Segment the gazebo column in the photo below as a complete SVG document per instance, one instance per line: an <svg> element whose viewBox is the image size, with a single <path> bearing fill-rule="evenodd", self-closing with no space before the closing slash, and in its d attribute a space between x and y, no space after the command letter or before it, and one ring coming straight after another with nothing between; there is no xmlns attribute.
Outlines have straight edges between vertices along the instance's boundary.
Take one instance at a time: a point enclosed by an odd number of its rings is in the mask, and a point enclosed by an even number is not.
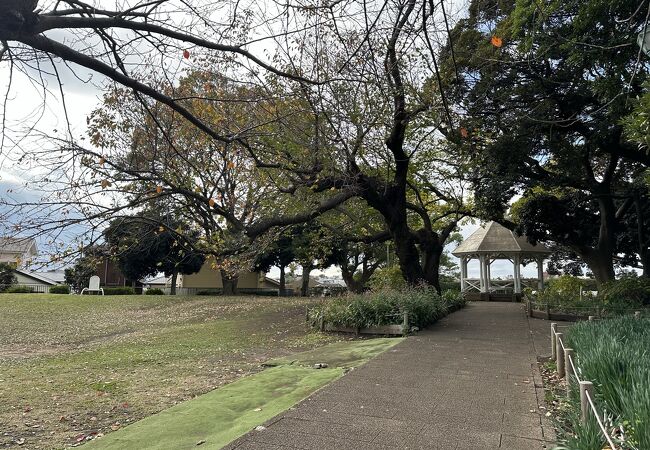
<svg viewBox="0 0 650 450"><path fill-rule="evenodd" d="M485 256L481 255L478 255L479 268L478 275L479 284L481 292L485 292Z"/></svg>
<svg viewBox="0 0 650 450"><path fill-rule="evenodd" d="M467 279L467 274L468 260L466 256L461 256L460 261L460 274L461 292L465 292L467 289L466 281Z"/></svg>
<svg viewBox="0 0 650 450"><path fill-rule="evenodd" d="M486 288L486 292L490 292L491 286L490 282L491 278L491 266L492 260L490 256L486 256L486 283L487 287Z"/></svg>
<svg viewBox="0 0 650 450"><path fill-rule="evenodd" d="M537 258L538 278L538 288L540 291L544 289L543 268L543 263L544 259L541 255Z"/></svg>
<svg viewBox="0 0 650 450"><path fill-rule="evenodd" d="M514 293L516 294L520 294L521 292L521 282L520 263L521 265L520 256L518 255L514 255L513 259L514 271Z"/></svg>
<svg viewBox="0 0 650 450"><path fill-rule="evenodd" d="M480 288L480 292L484 293L487 292L486 287L486 263L485 265L486 260L485 255L479 255L480 271L479 270Z"/></svg>

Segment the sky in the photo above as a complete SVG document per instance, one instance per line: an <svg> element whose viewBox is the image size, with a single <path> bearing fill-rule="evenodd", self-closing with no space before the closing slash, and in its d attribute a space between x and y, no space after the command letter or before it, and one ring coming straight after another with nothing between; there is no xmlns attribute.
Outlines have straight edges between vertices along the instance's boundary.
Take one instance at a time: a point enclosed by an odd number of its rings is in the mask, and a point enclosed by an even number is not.
<svg viewBox="0 0 650 450"><path fill-rule="evenodd" d="M25 73L14 71L10 89L7 96L2 96L5 109L8 113L3 118L6 125L0 159L0 195L10 196L14 199L34 199L39 195L34 190L31 180L39 177L38 170L15 160L22 150L44 145L41 135L57 135L63 137L70 133L76 138L86 135L86 119L90 112L100 104L104 82L103 76L74 65L68 66L56 62L56 69L63 84L65 103L55 78L47 75L41 80L37 71L28 68ZM492 268L493 278L504 277L512 274L513 270L510 261L494 261ZM7 62L0 64L0 92L7 92L9 81L9 67ZM479 227L478 222L464 224L460 229L462 236L467 237ZM478 261L470 262L468 269L470 278L478 277ZM533 264L521 269L524 276L536 276L537 270ZM329 276L340 276L340 271L334 267L323 272L314 270L315 275L322 273ZM42 63L46 72L54 72L50 63ZM269 275L278 277L279 271L275 268ZM40 86L41 81L45 86L45 90ZM60 39L67 36L55 36ZM453 250L455 244L448 249Z"/></svg>

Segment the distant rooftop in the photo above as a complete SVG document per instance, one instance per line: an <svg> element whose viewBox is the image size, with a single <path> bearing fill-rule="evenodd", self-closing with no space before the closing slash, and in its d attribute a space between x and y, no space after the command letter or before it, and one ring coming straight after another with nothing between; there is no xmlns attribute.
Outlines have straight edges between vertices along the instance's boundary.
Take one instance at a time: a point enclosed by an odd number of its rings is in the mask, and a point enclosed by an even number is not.
<svg viewBox="0 0 650 450"><path fill-rule="evenodd" d="M452 253L456 256L476 254L546 254L552 252L542 244L532 245L525 236L519 236L503 226L495 222L491 221L483 227L478 229L458 246Z"/></svg>
<svg viewBox="0 0 650 450"><path fill-rule="evenodd" d="M34 239L30 238L1 237L0 237L0 253L8 253L23 254L29 252L35 255L36 253L36 247Z"/></svg>

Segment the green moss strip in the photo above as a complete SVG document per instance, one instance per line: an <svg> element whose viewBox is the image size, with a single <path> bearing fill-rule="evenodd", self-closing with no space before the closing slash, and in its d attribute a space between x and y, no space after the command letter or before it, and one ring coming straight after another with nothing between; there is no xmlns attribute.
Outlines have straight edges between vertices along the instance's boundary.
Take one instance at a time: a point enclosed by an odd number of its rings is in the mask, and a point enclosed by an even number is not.
<svg viewBox="0 0 650 450"><path fill-rule="evenodd" d="M304 399L320 388L343 375L345 367L356 367L400 342L403 339L371 339L373 340L340 342L317 349L268 362L276 366L229 384L189 401L184 402L85 445L91 449L117 449L121 450L160 449L193 449L202 441L200 448L219 449ZM310 367L316 363L327 363L329 368L316 370Z"/></svg>
<svg viewBox="0 0 650 450"><path fill-rule="evenodd" d="M338 367L347 368L356 367L364 363L375 356L387 350L403 340L403 338L377 338L359 341L346 341L335 343L309 351L295 354L286 357L273 359L266 362L265 366L295 365L304 366L312 366L317 363L326 363L330 367Z"/></svg>

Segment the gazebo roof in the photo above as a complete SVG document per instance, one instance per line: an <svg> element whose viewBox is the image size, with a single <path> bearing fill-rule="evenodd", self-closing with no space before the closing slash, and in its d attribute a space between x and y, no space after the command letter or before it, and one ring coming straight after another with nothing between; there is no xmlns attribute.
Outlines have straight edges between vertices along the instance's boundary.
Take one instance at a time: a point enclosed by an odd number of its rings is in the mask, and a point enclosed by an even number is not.
<svg viewBox="0 0 650 450"><path fill-rule="evenodd" d="M552 253L549 249L540 244L536 245L530 244L525 236L518 236L510 230L495 222L491 221L474 232L455 249L451 254L458 256L472 254L543 254Z"/></svg>

